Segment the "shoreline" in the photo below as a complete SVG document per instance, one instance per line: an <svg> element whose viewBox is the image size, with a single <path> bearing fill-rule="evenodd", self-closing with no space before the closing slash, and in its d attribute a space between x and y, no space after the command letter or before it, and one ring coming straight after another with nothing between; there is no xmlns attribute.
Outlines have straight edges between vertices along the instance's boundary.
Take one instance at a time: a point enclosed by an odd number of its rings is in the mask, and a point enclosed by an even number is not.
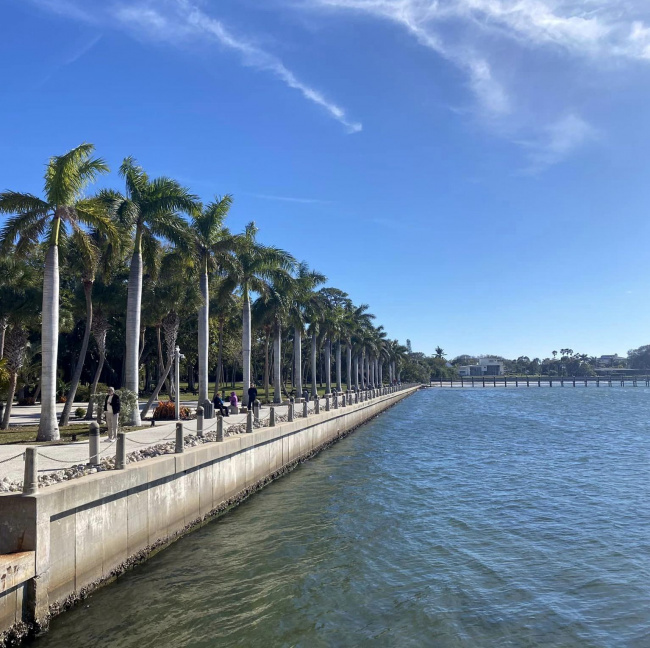
<svg viewBox="0 0 650 648"><path fill-rule="evenodd" d="M7 560L22 550L21 559L34 562L34 571L24 570L23 579L0 593L0 609L4 623L0 646L18 645L25 639L46 631L51 618L70 608L96 590L190 532L218 518L262 488L348 435L365 423L417 391L419 385L393 390L387 388L363 401L254 431L248 434L190 448L180 454L170 454L127 465L125 470L98 473L55 485L39 491L37 495L0 495L0 549Z"/></svg>

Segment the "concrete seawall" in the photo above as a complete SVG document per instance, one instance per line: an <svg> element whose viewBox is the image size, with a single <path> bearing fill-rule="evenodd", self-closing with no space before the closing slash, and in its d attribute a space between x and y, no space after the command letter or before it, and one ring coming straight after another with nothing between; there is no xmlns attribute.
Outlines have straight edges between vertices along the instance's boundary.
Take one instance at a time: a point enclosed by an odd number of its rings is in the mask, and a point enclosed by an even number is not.
<svg viewBox="0 0 650 648"><path fill-rule="evenodd" d="M244 435L187 449L182 453L162 456L127 465L125 469L98 473L39 490L36 495L5 495L0 497L0 644L5 645L33 631L46 628L51 617L190 529L231 506L290 469L299 461L312 455L417 390L417 386L381 394L363 402L323 412Z"/></svg>

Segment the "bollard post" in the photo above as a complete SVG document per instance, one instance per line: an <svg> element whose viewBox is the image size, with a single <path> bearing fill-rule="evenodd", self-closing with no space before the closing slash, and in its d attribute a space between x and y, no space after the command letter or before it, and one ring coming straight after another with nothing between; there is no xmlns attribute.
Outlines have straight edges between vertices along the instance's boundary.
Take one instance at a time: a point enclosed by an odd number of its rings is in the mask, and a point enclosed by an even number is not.
<svg viewBox="0 0 650 648"><path fill-rule="evenodd" d="M318 395L315 395L314 398L314 408L315 414L319 414L320 412L320 400Z"/></svg>
<svg viewBox="0 0 650 648"><path fill-rule="evenodd" d="M303 418L307 418L308 416L308 400L305 399L303 402Z"/></svg>
<svg viewBox="0 0 650 648"><path fill-rule="evenodd" d="M359 393L357 389L355 392L354 403L357 404L359 403Z"/></svg>
<svg viewBox="0 0 650 648"><path fill-rule="evenodd" d="M201 438L204 436L203 432L204 416L204 410L202 406L198 406L196 411L197 413L197 436Z"/></svg>
<svg viewBox="0 0 650 648"><path fill-rule="evenodd" d="M294 402L295 402L293 397L291 397L290 400L288 407L288 422L292 422L294 419Z"/></svg>
<svg viewBox="0 0 650 648"><path fill-rule="evenodd" d="M25 460L23 486L23 495L35 495L38 491L38 447L28 447L25 451Z"/></svg>
<svg viewBox="0 0 650 648"><path fill-rule="evenodd" d="M175 453L184 453L183 423L178 422L176 425L176 434Z"/></svg>
<svg viewBox="0 0 650 648"><path fill-rule="evenodd" d="M253 412L250 408L247 413L246 426L246 433L252 433L253 431Z"/></svg>
<svg viewBox="0 0 650 648"><path fill-rule="evenodd" d="M330 394L325 394L325 411L330 411Z"/></svg>
<svg viewBox="0 0 650 648"><path fill-rule="evenodd" d="M334 409L338 409L339 405L339 396L338 392L334 392L336 393L333 393L332 398Z"/></svg>
<svg viewBox="0 0 650 648"><path fill-rule="evenodd" d="M271 405L270 409L269 422L269 426L274 428L275 424L275 407Z"/></svg>
<svg viewBox="0 0 650 648"><path fill-rule="evenodd" d="M224 441L223 422L223 416L220 411L217 415L217 417L216 442L220 442Z"/></svg>
<svg viewBox="0 0 650 648"><path fill-rule="evenodd" d="M260 401L256 399L254 402L254 420L259 423L260 415Z"/></svg>
<svg viewBox="0 0 650 648"><path fill-rule="evenodd" d="M100 428L98 422L92 421L89 425L89 464L94 465L99 465L100 441Z"/></svg>
<svg viewBox="0 0 650 648"><path fill-rule="evenodd" d="M126 434L122 432L117 434L116 452L115 459L115 470L122 470L125 468L127 460L126 459Z"/></svg>

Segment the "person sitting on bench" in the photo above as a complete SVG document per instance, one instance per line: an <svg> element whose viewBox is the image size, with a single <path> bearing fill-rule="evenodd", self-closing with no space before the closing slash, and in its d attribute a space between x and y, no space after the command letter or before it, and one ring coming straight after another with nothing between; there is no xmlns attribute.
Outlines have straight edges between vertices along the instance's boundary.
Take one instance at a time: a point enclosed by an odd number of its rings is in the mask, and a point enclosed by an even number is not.
<svg viewBox="0 0 650 648"><path fill-rule="evenodd" d="M219 394L216 394L213 400L215 411L219 411L222 416L229 416L229 411L223 402Z"/></svg>

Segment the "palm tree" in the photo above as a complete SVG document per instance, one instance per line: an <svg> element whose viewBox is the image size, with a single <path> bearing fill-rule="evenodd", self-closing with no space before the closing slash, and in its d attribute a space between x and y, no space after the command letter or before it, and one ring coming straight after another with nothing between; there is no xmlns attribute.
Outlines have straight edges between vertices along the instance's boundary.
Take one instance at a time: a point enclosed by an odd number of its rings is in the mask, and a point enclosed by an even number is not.
<svg viewBox="0 0 650 648"><path fill-rule="evenodd" d="M145 417L154 401L158 398L159 393L171 370L179 327L180 321L179 313L191 311L199 298L198 287L192 272L193 268L192 259L182 251L172 249L161 255L159 274L150 289L155 297L158 313L165 313L162 317L158 316L164 333L167 356L163 369L159 374L157 384L140 415L141 419ZM173 384L173 389L178 391L179 385Z"/></svg>
<svg viewBox="0 0 650 648"><path fill-rule="evenodd" d="M3 418L0 424L0 429L4 430L8 428L14 396L15 396L18 374L23 365L27 349L28 341L27 333L23 327L19 325L14 325L10 330L6 340L6 352L5 357L7 368L10 374L10 381L6 405Z"/></svg>
<svg viewBox="0 0 650 648"><path fill-rule="evenodd" d="M253 221L245 227L245 232L234 239L236 258L235 265L227 280L228 286L233 290L237 285L241 288L243 297L242 330L243 390L243 405L248 407L248 389L251 383L251 306L250 295L252 291L261 294L266 292L270 283L284 273L291 271L295 264L295 259L288 253L278 248L259 244L256 239L258 230Z"/></svg>
<svg viewBox="0 0 650 648"><path fill-rule="evenodd" d="M326 281L326 277L320 273L310 270L307 264L303 262L297 266L289 311L289 318L294 330L294 381L296 392L300 398L303 392L302 381L302 337L308 317L312 312L318 298L314 291L316 287Z"/></svg>
<svg viewBox="0 0 650 648"><path fill-rule="evenodd" d="M227 230L223 229L223 224L232 203L232 198L229 194L222 198L218 197L199 212L195 213L192 217L191 227L194 234L200 271L200 288L202 303L199 310L198 331L199 385L198 403L202 405L208 398L208 358L209 336L209 309L210 305L209 284L209 273L216 266L219 270L225 266L231 267L232 238Z"/></svg>
<svg viewBox="0 0 650 648"><path fill-rule="evenodd" d="M294 290L293 281L290 276L278 277L270 284L261 296L253 305L253 312L254 318L262 323L266 331L265 374L265 388L267 387L268 373L268 337L271 332L273 336L273 374L274 394L273 403L282 403L281 351L282 329L283 323L286 319L291 305L291 296Z"/></svg>
<svg viewBox="0 0 650 648"><path fill-rule="evenodd" d="M95 147L91 144L84 143L61 156L52 157L46 167L43 200L31 194L6 191L0 194L0 213L13 214L8 220L0 235L0 247L11 246L18 238L17 253L23 253L45 235L47 250L44 269L42 315L42 336L41 411L37 440L42 441L56 440L60 438L56 416L56 381L59 323L59 267L58 258L59 244L68 234L68 228L77 233L84 233L83 224L105 232L112 232L112 224L100 202L92 198L83 198L83 190L101 174L109 172L108 165L101 159L91 157Z"/></svg>
<svg viewBox="0 0 650 648"><path fill-rule="evenodd" d="M75 231L70 240L71 253L73 249L76 254L68 254L71 266L77 270L81 276L84 296L86 318L82 344L68 392L67 397L59 422L60 426L68 425L70 414L85 362L93 325L93 289L96 278L99 272L108 280L116 262L121 256L122 247L126 242L123 230L116 232L116 236L110 238L95 229L89 236Z"/></svg>
<svg viewBox="0 0 650 648"><path fill-rule="evenodd" d="M133 254L131 260L127 294L125 378L126 388L138 395L139 389L139 347L143 270L143 257L155 247L157 239L162 238L187 249L189 245L189 232L186 222L178 212L195 213L200 205L198 198L174 180L164 177L151 179L132 157L126 157L118 171L125 181L126 189L125 196L113 191L102 191L103 199L120 221L133 232ZM124 421L128 425L140 425L140 408L134 407L130 421Z"/></svg>
<svg viewBox="0 0 650 648"><path fill-rule="evenodd" d="M439 346L437 346L435 350L435 353L436 357L441 359L442 358L445 356L445 351Z"/></svg>

